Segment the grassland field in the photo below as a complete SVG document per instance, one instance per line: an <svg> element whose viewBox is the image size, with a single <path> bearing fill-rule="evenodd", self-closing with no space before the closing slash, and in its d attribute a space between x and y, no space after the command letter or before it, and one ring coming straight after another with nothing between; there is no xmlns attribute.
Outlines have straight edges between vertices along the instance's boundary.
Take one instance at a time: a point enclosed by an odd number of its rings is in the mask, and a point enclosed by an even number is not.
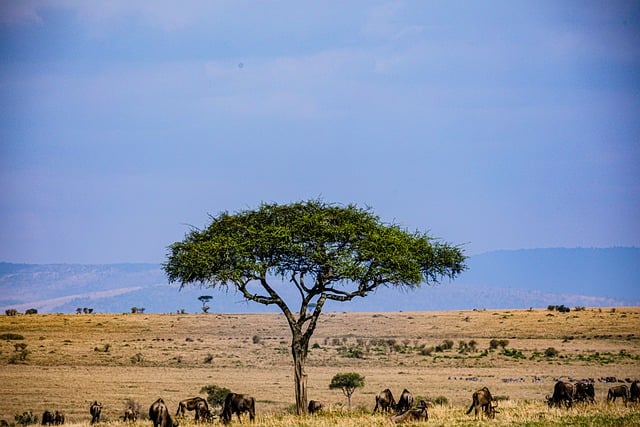
<svg viewBox="0 0 640 427"><path fill-rule="evenodd" d="M496 420L481 422L502 425L640 425L640 404L606 403L606 393L613 384L599 381L603 378L640 379L640 307L592 308L564 313L544 309L522 310L480 310L437 312L323 313L311 342L306 371L308 375L308 398L323 401L327 408L323 415L303 418L291 415L294 393L289 328L281 314L60 314L0 316L0 418L13 423L14 416L29 410L40 416L45 409L65 412L68 424L86 425L90 422L89 406L95 399L103 403L102 423L118 425L128 399L138 402L143 415L153 401L162 396L174 414L179 400L199 395L202 387L213 384L256 397L257 426L390 425L386 415L372 414L376 394L388 386L397 397L405 387L418 397L445 402L430 409L428 425L475 425L473 415L465 415L473 391L486 385L500 400ZM548 408L543 398L552 392L556 378L594 379L597 404L566 409ZM357 372L365 377L365 386L354 393L349 411L344 394L328 387L332 377L339 372ZM151 421L141 421L136 424L149 426ZM181 425L194 424L188 418Z"/></svg>

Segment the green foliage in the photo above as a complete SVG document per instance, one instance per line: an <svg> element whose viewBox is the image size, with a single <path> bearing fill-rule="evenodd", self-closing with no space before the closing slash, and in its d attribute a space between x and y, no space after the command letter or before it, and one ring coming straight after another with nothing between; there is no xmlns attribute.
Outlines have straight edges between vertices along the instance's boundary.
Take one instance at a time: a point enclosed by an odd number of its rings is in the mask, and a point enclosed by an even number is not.
<svg viewBox="0 0 640 427"><path fill-rule="evenodd" d="M347 373L338 373L333 377L329 386L330 389L341 389L347 398L349 409L351 406L351 397L355 390L358 388L364 387L365 383L365 377L357 373L351 372Z"/></svg>
<svg viewBox="0 0 640 427"><path fill-rule="evenodd" d="M213 406L222 406L224 402L225 398L232 390L213 384L212 385L208 385L201 388L200 393L207 393L207 402Z"/></svg>
<svg viewBox="0 0 640 427"><path fill-rule="evenodd" d="M263 204L256 210L241 211L235 214L224 212L212 218L209 226L203 230L195 229L188 233L184 240L171 245L168 260L163 266L171 282L178 282L182 285L193 283L207 283L211 285L234 285L243 289L248 280L260 281L272 274L290 280L294 274L314 276L315 282L338 301L365 295L381 284L402 285L412 287L424 283L437 283L444 277L453 278L465 269L465 257L460 249L438 241L425 234L417 232L411 233L395 225L383 224L380 219L368 210L360 209L353 205L341 206L313 200L286 205ZM356 283L355 289L347 294L329 291L329 285L345 281ZM273 303L271 296L262 298L246 293L247 299L262 303Z"/></svg>
<svg viewBox="0 0 640 427"><path fill-rule="evenodd" d="M504 349L502 354L506 356L511 357L518 359L524 359L525 357L523 353L519 350L513 349Z"/></svg>
<svg viewBox="0 0 640 427"><path fill-rule="evenodd" d="M440 405L447 405L449 402L447 397L443 396L437 396L432 399L432 403Z"/></svg>

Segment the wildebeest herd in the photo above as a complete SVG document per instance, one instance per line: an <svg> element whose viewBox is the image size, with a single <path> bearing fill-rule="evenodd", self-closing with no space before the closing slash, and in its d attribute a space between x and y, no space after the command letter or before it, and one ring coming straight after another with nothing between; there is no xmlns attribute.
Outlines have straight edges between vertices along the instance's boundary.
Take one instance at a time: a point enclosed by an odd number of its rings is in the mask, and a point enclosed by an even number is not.
<svg viewBox="0 0 640 427"><path fill-rule="evenodd" d="M239 422L241 415L247 413L250 421L255 421L255 399L247 394L227 393L221 411L215 412L211 410L206 399L199 396L179 401L175 417L185 416L187 412L193 411L195 421L209 422L219 419L225 424L229 423L235 413ZM404 388L397 402L390 389L386 388L376 395L373 412L387 413L392 422L400 423L406 421L428 421L428 408L433 406L432 402L419 399L414 405L414 398L410 391ZM572 407L574 403L595 403L595 389L593 381L585 380L573 382L557 380L554 386L553 394L545 396L549 407ZM497 411L498 402L486 386L473 392L471 404L466 412L468 416L474 410L476 419L484 417L494 418ZM626 404L630 402L640 402L640 381L636 380L629 385L621 384L610 387L607 394L607 401L613 403L620 399ZM171 416L169 410L163 399L159 398L149 406L149 418L155 427L175 427L179 424ZM63 412L46 410L42 415L42 425L61 425L66 421ZM91 424L99 423L103 405L95 400L90 406ZM125 409L122 419L126 421L136 421L139 415L136 408L129 406ZM312 415L324 410L324 403L310 399L307 410Z"/></svg>

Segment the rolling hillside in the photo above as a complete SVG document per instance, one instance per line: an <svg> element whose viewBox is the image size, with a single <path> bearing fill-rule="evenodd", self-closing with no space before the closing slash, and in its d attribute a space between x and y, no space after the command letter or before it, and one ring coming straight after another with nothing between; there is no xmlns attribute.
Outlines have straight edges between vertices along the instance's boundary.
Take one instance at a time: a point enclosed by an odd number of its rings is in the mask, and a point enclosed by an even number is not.
<svg viewBox="0 0 640 427"><path fill-rule="evenodd" d="M567 306L607 306L640 305L640 248L608 248L604 249L539 249L490 252L469 257L468 268L455 282L409 291L382 288L369 297L342 304L336 303L326 305L329 311L387 311L444 310L486 308L524 308L563 304ZM178 286L169 285L159 264L59 265L36 265L0 263L0 310L15 308L20 312L33 307L42 312L73 312L78 308L89 307L98 312L129 312L132 307L144 307L147 312L199 312L201 305L197 298L201 295L212 295L211 312L267 312L275 310L268 307L246 303L237 293L191 287L180 290ZM295 294L282 285L287 298L294 298Z"/></svg>

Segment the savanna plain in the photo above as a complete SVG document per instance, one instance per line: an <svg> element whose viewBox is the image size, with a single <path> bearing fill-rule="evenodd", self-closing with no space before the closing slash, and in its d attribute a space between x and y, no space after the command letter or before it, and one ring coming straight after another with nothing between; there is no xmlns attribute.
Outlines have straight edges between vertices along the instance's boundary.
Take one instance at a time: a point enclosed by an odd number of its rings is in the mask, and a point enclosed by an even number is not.
<svg viewBox="0 0 640 427"><path fill-rule="evenodd" d="M308 398L324 402L324 412L311 416L294 416L294 389L289 327L281 314L48 314L0 316L0 418L14 424L14 417L29 410L40 417L44 410L58 410L66 414L66 425L89 425L89 406L94 400L104 404L100 424L125 426L122 416L128 401L139 403L141 416L132 426L152 426L144 416L152 402L162 396L173 415L180 400L196 396L207 397L201 389L212 384L256 397L256 426L374 426L393 425L388 416L373 412L376 394L388 387L397 398L405 387L416 397L432 401L428 421L415 424L450 426L483 424L540 426L555 425L640 425L640 403L606 402L608 388L640 377L640 307L583 308L566 313L545 309L515 310L479 310L436 312L323 313L311 342L307 364ZM544 397L552 393L556 379L594 379L597 403L576 405L572 408L548 408ZM475 421L473 415L466 415L474 391L486 385L498 400L498 412L493 420ZM335 373L356 372L365 377L365 386L354 391L350 409L342 392L328 387ZM193 415L179 420L181 426L194 425Z"/></svg>

